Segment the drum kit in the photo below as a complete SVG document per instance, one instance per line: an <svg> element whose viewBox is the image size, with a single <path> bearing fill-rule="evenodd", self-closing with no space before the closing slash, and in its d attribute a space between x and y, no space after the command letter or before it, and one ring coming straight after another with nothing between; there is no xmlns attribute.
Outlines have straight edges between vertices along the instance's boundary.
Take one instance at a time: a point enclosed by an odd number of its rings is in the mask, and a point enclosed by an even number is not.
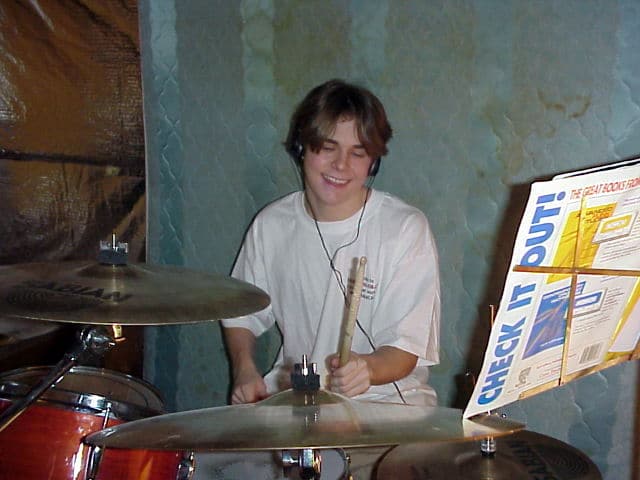
<svg viewBox="0 0 640 480"><path fill-rule="evenodd" d="M10 318L82 324L78 345L53 366L23 368L0 373L0 479L13 478L47 480L190 479L199 468L194 462L194 454L225 452L245 459L258 452L278 452L277 461L287 478L338 478L493 479L514 478L523 479L596 480L601 478L596 466L582 453L554 439L523 430L524 425L491 413L464 420L461 410L354 400L319 388L314 380L315 366L304 359L294 369L293 387L254 404L215 407L167 414L155 386L125 374L81 365L88 355L102 355L119 340L119 326L187 324L236 317L258 311L269 305L269 296L254 286L229 277L206 274L175 267L126 263L126 247L113 241L106 249L103 245L97 262L35 263L0 267L0 312ZM366 477L358 476L358 452L378 448L375 459L367 460ZM323 460L340 464L334 473L322 467Z"/></svg>

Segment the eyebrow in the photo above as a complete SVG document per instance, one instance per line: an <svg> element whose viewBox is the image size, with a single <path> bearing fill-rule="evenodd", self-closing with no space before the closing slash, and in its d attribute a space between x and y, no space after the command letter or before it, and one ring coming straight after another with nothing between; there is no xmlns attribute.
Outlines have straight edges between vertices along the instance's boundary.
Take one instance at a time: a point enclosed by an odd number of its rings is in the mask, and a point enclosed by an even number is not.
<svg viewBox="0 0 640 480"><path fill-rule="evenodd" d="M330 138L328 138L323 141L326 143L330 143L336 145L338 145L338 142ZM360 144L355 144L357 145L353 145L353 148L358 149L365 149L364 145Z"/></svg>

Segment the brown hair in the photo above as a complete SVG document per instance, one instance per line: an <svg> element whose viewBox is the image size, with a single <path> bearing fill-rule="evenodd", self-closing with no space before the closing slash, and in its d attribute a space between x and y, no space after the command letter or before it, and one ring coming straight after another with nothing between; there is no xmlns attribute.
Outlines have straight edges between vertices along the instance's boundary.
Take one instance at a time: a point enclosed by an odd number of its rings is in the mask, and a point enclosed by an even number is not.
<svg viewBox="0 0 640 480"><path fill-rule="evenodd" d="M297 107L292 116L286 141L284 143L286 151L297 161L301 159L304 147L309 146L313 152L319 151L325 141L333 134L337 121L354 119L358 137L370 158L376 159L387 153L387 143L392 135L392 129L388 121L383 105L377 97L365 88L335 79L326 82L312 89Z"/></svg>

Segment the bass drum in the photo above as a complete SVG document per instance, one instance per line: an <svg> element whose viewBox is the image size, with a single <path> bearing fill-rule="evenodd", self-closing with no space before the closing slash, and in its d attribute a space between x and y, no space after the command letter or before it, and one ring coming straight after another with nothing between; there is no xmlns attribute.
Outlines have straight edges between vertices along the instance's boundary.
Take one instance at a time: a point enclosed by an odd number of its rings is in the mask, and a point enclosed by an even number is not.
<svg viewBox="0 0 640 480"><path fill-rule="evenodd" d="M151 384L118 372L85 366L75 366L0 433L0 480L16 479L29 480L84 480L90 448L81 441L86 435L122 423L161 414L165 411L160 395ZM117 480L176 479L185 478L182 452L106 449L99 464L97 480ZM32 367L0 373L0 412L22 398L50 372L52 367Z"/></svg>

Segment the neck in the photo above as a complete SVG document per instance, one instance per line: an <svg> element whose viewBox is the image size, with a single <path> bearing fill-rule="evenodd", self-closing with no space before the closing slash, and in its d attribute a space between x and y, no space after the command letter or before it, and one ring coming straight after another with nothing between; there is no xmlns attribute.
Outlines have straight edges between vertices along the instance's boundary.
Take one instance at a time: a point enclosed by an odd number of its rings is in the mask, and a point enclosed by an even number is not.
<svg viewBox="0 0 640 480"><path fill-rule="evenodd" d="M371 188L367 187L363 187L361 201L349 209L339 210L339 211L332 207L322 208L318 205L314 205L306 191L304 193L304 204L307 212L315 221L324 222L332 222L344 220L352 216L366 204L371 194Z"/></svg>

